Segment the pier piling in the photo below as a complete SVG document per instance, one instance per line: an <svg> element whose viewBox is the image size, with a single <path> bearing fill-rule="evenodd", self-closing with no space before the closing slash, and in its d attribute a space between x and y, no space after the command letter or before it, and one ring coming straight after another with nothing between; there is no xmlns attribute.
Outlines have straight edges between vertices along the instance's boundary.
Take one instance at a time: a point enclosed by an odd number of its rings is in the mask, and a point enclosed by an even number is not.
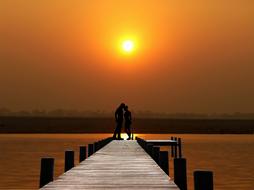
<svg viewBox="0 0 254 190"><path fill-rule="evenodd" d="M92 155L94 152L94 144L88 144L88 157Z"/></svg>
<svg viewBox="0 0 254 190"><path fill-rule="evenodd" d="M177 149L178 145L176 143L174 146L174 157L177 158L178 156ZM174 139L177 143L177 137L174 137Z"/></svg>
<svg viewBox="0 0 254 190"><path fill-rule="evenodd" d="M178 187L182 190L187 190L187 178L186 163L186 159L184 158L175 158L174 161L174 181Z"/></svg>
<svg viewBox="0 0 254 190"><path fill-rule="evenodd" d="M146 145L146 149L148 150L146 150L149 155L152 156L153 144L147 143Z"/></svg>
<svg viewBox="0 0 254 190"><path fill-rule="evenodd" d="M181 138L178 138L178 146L179 158L182 158L182 145Z"/></svg>
<svg viewBox="0 0 254 190"><path fill-rule="evenodd" d="M41 161L40 179L40 181L39 188L40 186L40 188L52 181L53 181L54 173L54 158L42 158Z"/></svg>
<svg viewBox="0 0 254 190"><path fill-rule="evenodd" d="M160 147L156 147L154 146L152 150L152 156L155 162L159 165L160 159Z"/></svg>
<svg viewBox="0 0 254 190"><path fill-rule="evenodd" d="M174 145L171 145L171 157L174 157ZM171 136L171 140L174 140L173 136L172 138Z"/></svg>
<svg viewBox="0 0 254 190"><path fill-rule="evenodd" d="M169 168L168 155L168 151L160 151L160 155L159 153L160 157L160 166L163 171L168 175L169 175Z"/></svg>
<svg viewBox="0 0 254 190"><path fill-rule="evenodd" d="M213 172L211 171L205 171L197 170L195 171L194 172L194 190L213 190Z"/></svg>
<svg viewBox="0 0 254 190"><path fill-rule="evenodd" d="M86 150L86 146L80 146L80 150L79 161L81 162L85 160L86 158L86 153L87 155Z"/></svg>
<svg viewBox="0 0 254 190"><path fill-rule="evenodd" d="M72 168L74 167L74 151L70 150L66 151L65 152L65 172L66 172Z"/></svg>
<svg viewBox="0 0 254 190"><path fill-rule="evenodd" d="M98 142L95 142L94 145L94 152L97 152L99 150L99 146Z"/></svg>

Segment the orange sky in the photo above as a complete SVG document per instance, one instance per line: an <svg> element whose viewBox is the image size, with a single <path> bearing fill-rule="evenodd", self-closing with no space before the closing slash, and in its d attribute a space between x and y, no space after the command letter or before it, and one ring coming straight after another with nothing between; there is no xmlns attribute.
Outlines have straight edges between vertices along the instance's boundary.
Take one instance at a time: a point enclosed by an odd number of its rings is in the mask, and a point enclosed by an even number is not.
<svg viewBox="0 0 254 190"><path fill-rule="evenodd" d="M7 107L13 109L53 109L58 108L88 110L113 110L121 101L125 101L133 110L152 110L158 112L199 112L203 113L224 112L254 112L254 0L209 0L205 1L197 0L184 2L164 0L131 0L127 1L115 0L46 0L42 1L26 0L13 0L0 2L0 107ZM136 46L135 52L124 56L119 49L119 42L126 38L134 39Z"/></svg>

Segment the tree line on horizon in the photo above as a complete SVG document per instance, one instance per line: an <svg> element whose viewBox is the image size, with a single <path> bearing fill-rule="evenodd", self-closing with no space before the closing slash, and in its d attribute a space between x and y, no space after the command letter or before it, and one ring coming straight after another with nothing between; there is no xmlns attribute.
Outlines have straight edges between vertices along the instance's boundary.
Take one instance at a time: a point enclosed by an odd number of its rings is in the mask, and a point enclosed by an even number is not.
<svg viewBox="0 0 254 190"><path fill-rule="evenodd" d="M82 111L78 110L59 109L49 110L50 111L40 109L28 110L24 110L14 111L10 109L6 108L0 108L0 116L5 117L11 116L22 117L114 117L114 111L108 112L110 111L98 110L86 110ZM162 113L154 112L147 110L145 111L133 111L133 115L136 117L141 118L209 118L226 118L233 119L231 118L248 119L254 119L254 113L242 113L238 112L232 113L212 113L208 114L204 113Z"/></svg>

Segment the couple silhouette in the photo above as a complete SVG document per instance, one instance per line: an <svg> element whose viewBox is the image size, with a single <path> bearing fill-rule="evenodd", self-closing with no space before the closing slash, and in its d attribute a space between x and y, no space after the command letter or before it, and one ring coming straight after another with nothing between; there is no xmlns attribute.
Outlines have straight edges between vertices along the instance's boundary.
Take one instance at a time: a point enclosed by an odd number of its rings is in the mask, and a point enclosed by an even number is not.
<svg viewBox="0 0 254 190"><path fill-rule="evenodd" d="M116 127L114 133L113 138L119 140L124 140L121 137L121 132L123 124L124 120L125 122L125 132L127 133L128 137L127 141L131 139L131 128L132 118L131 113L128 109L128 106L123 103L121 103L119 107L116 109L115 114Z"/></svg>

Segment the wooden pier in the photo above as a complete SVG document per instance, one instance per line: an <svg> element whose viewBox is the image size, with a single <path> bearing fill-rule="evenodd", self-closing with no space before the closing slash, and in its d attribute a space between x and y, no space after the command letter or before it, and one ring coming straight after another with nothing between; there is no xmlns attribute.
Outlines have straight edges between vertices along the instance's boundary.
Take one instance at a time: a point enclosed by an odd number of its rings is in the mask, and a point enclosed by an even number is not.
<svg viewBox="0 0 254 190"><path fill-rule="evenodd" d="M44 190L74 190L85 189L120 189L147 190L151 189L162 190L166 189L169 190L180 190L177 186L169 177L135 140L129 141L120 141L114 140L83 161L78 165L57 178L57 179L40 188Z"/></svg>

